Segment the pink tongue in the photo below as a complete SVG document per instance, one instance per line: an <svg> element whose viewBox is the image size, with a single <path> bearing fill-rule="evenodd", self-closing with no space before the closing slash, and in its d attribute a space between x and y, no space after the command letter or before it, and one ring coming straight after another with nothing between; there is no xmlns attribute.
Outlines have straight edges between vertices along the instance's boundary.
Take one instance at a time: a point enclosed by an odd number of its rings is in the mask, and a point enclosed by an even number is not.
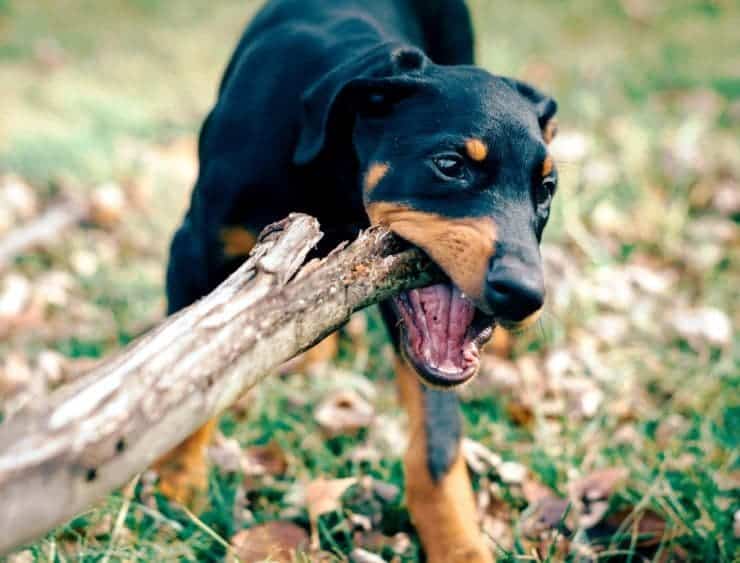
<svg viewBox="0 0 740 563"><path fill-rule="evenodd" d="M475 308L469 300L465 299L457 288L446 284L439 284L408 292L416 323L422 337L415 345L416 351L428 363L439 370L445 372L456 373L464 368L463 347L467 331L474 318Z"/></svg>

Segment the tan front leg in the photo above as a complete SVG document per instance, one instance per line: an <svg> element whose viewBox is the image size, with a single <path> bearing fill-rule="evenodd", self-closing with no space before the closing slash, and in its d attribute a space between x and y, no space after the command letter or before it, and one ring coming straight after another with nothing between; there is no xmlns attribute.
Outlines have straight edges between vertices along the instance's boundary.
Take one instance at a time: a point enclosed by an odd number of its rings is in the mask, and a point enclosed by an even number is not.
<svg viewBox="0 0 740 563"><path fill-rule="evenodd" d="M208 470L207 449L211 442L219 420L215 418L209 421L179 445L159 459L153 467L159 476L159 489L167 498L197 510L204 507L208 490Z"/></svg>
<svg viewBox="0 0 740 563"><path fill-rule="evenodd" d="M440 413L425 412L430 402L425 399L422 384L413 369L404 360L397 360L396 369L399 384L401 400L408 414L409 432L409 445L404 460L406 479L406 494L411 518L419 535L429 563L491 563L493 559L485 544L480 531L476 507L467 469L459 448L459 442L450 443L450 437L439 440L436 446L449 452L435 452L429 447L430 439L427 428L434 430L435 416ZM430 466L439 475L433 476ZM439 395L440 400L444 401L446 397ZM448 461L439 462L447 457ZM430 456L436 458L430 462Z"/></svg>

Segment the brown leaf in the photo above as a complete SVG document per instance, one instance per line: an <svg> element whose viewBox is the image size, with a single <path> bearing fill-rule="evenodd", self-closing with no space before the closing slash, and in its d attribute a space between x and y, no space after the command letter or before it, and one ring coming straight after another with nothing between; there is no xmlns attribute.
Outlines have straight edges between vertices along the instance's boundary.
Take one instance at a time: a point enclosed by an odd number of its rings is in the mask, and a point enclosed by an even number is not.
<svg viewBox="0 0 740 563"><path fill-rule="evenodd" d="M557 497L553 489L530 477L526 477L522 485L522 492L529 505L535 504L544 499L548 498Z"/></svg>
<svg viewBox="0 0 740 563"><path fill-rule="evenodd" d="M525 402L513 399L507 403L506 408L507 416L517 425L526 428L530 428L533 426L535 418L533 408Z"/></svg>
<svg viewBox="0 0 740 563"><path fill-rule="evenodd" d="M308 548L309 537L306 531L301 527L289 522L277 522L270 522L240 531L232 537L231 544L240 559L247 562L269 561L274 562L290 562L294 560L295 554Z"/></svg>
<svg viewBox="0 0 740 563"><path fill-rule="evenodd" d="M575 500L593 501L602 500L608 500L615 490L625 482L629 474L628 469L623 467L613 467L597 470L570 483L568 487L571 497Z"/></svg>
<svg viewBox="0 0 740 563"><path fill-rule="evenodd" d="M386 548L391 550L398 555L402 555L410 549L411 545L411 541L408 535L402 532L389 536L377 531L370 530L368 531L358 531L353 534L354 544L372 552L381 552Z"/></svg>
<svg viewBox="0 0 740 563"><path fill-rule="evenodd" d="M285 452L279 444L274 440L265 445L259 446L252 446L246 449L242 461L242 470L247 475L270 475L275 476L284 474L288 466L288 461Z"/></svg>
<svg viewBox="0 0 740 563"><path fill-rule="evenodd" d="M630 533L638 536L636 547L648 547L657 546L665 536L667 529L667 524L664 518L657 513L649 509L636 513L634 507L630 507L618 511L606 518L605 523L608 527L615 530L622 529Z"/></svg>
<svg viewBox="0 0 740 563"><path fill-rule="evenodd" d="M587 529L593 527L603 519L609 507L609 499L616 490L623 485L630 472L624 467L612 467L594 471L590 474L571 482L568 486L569 495L578 513L580 526Z"/></svg>
<svg viewBox="0 0 740 563"><path fill-rule="evenodd" d="M523 517L521 524L521 531L524 536L531 539L542 539L546 536L550 535L550 532L558 530L563 523L570 503L570 500L551 496L542 499L532 506Z"/></svg>
<svg viewBox="0 0 740 563"><path fill-rule="evenodd" d="M318 407L315 413L315 419L322 428L329 436L346 435L352 435L365 428L372 422L374 415L374 407L353 390L338 390L326 397Z"/></svg>
<svg viewBox="0 0 740 563"><path fill-rule="evenodd" d="M306 487L305 492L305 496L307 508L311 525L311 546L318 549L319 544L319 540L317 523L320 516L326 513L336 511L341 509L341 498L348 488L357 483L357 478L351 477L352 478L335 479L329 480L322 478L317 479L309 483Z"/></svg>
<svg viewBox="0 0 740 563"><path fill-rule="evenodd" d="M121 187L117 184L112 182L108 182L97 187L92 194L90 202L90 215L92 220L97 224L101 226L110 227L118 223L122 219L127 207L126 197Z"/></svg>

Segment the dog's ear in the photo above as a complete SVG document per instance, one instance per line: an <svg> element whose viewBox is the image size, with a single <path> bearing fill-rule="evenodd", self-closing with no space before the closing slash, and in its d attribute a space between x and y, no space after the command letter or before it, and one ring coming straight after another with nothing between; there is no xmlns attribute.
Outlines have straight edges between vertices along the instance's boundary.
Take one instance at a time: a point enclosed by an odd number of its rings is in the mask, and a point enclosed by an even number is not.
<svg viewBox="0 0 740 563"><path fill-rule="evenodd" d="M555 116L557 111L557 104L554 99L544 94L529 84L513 79L507 79L519 94L532 104L542 132L543 137L546 143L550 143L557 133L557 120Z"/></svg>
<svg viewBox="0 0 740 563"><path fill-rule="evenodd" d="M388 112L394 104L413 93L421 83L420 77L428 60L422 51L412 47L400 47L394 50L387 45L380 45L361 55L340 63L308 88L302 97L302 111L299 136L293 156L293 162L298 165L306 164L315 158L326 144L328 130L333 127L341 127L340 116L352 118L359 113L378 115Z"/></svg>

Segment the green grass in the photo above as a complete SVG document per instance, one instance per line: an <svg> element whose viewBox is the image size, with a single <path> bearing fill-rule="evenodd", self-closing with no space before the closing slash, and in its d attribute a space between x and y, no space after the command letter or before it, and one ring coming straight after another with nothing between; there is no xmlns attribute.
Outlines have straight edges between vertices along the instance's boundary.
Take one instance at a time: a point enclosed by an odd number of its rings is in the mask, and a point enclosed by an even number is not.
<svg viewBox="0 0 740 563"><path fill-rule="evenodd" d="M520 336L512 365L521 380L512 387L495 374L482 377L462 393L467 434L508 460L525 464L532 476L564 498L574 478L608 466L628 468L628 481L611 495L609 515L634 506L655 511L673 532L647 559L659 560L660 553L680 553L692 561L732 561L740 557L733 519L740 506L739 274L738 214L723 216L712 201L723 182L740 182L740 68L735 53L740 53L740 8L732 1L592 2L581 0L508 2L476 0L472 2L480 63L490 70L523 78L554 94L560 104L561 139L572 139L558 156L561 182L545 243L553 264L549 307L538 328ZM47 309L47 330L17 330L0 343L0 358L13 351L32 359L43 349L55 349L72 358L105 356L162 317L166 244L186 204L192 181L193 137L213 97L221 71L242 27L260 3L228 0L207 3L115 0L111 2L0 0L0 81L3 85L3 109L0 121L0 172L26 177L43 205L60 193L87 194L103 181L118 182L132 202L126 222L106 231L89 226L72 230L50 248L18 258L12 269L37 285L49 271L72 275L67 305ZM403 417L396 402L385 336L376 311L367 314L369 357L360 357L345 334L336 373L274 377L257 392L247 414L226 413L220 430L244 446L277 442L289 458L286 475L248 479L213 468L208 508L195 520L154 493L143 475L115 541L111 529L126 501L120 492L28 548L35 561L223 560L225 550L212 534L227 540L242 527L273 520L288 520L309 527L300 488L311 479L367 475L400 488L396 499L367 498L352 488L344 497L343 510L321 518L321 548L343 558L355 544L348 514L366 514L383 534L408 533L412 543L400 560L417 561L420 551L403 499L403 469L392 442ZM383 424L350 437L324 439L312 413L330 390L349 386L369 395ZM502 561L532 561L533 542L522 533L529 505L519 487L504 483L493 470L473 477L477 490L493 490L506 515L507 531L492 540ZM719 345L686 337L671 328L672 316L691 306L724 310L732 325L729 342ZM575 534L568 559L576 561L575 549L591 541L610 545L604 560L640 561L645 552L630 529L611 529L604 536ZM573 380L601 393L600 406L588 415L578 414L579 393L565 389ZM356 462L351 453L360 444L377 449L378 460ZM666 274L673 280L668 290L650 290L650 273ZM551 543L540 551L540 561L566 559ZM565 374L553 375L553 357L570 357ZM80 253L96 257L93 271L78 268ZM647 17L630 16L623 6L650 7ZM526 424L512 414L522 406L532 414ZM621 283L636 265L646 269L634 279ZM732 233L726 238L712 230L718 224ZM376 550L389 560L393 555L388 546ZM583 155L573 148L577 141L587 145Z"/></svg>

